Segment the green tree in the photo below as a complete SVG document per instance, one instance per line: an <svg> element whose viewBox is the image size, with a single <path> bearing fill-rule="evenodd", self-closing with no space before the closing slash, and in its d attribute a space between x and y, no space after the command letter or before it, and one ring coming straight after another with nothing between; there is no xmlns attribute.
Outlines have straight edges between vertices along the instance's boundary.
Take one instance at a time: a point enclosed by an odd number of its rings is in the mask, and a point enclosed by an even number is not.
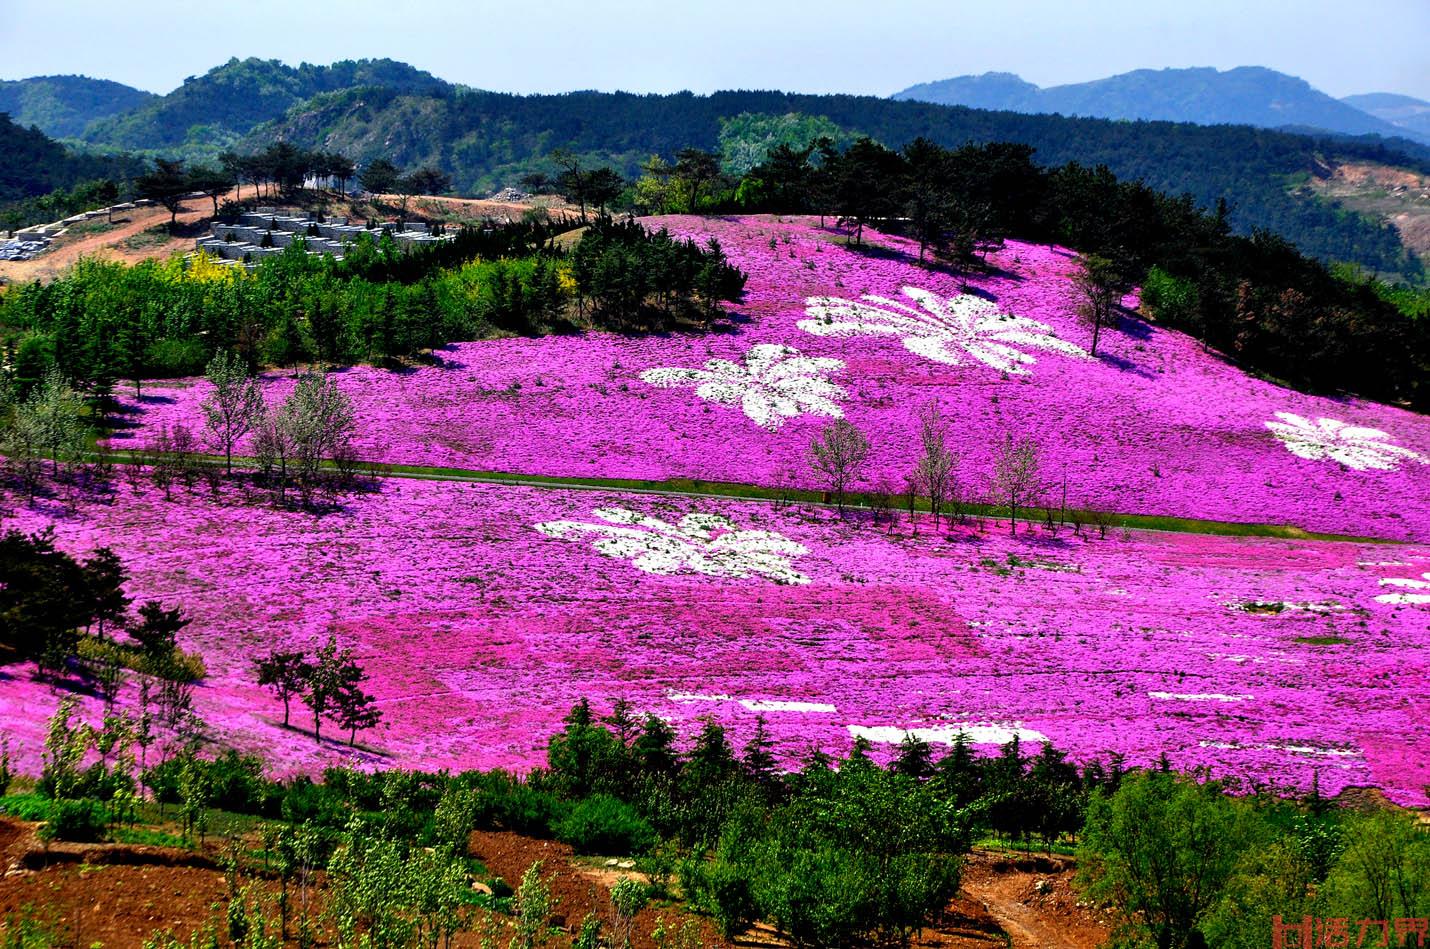
<svg viewBox="0 0 1430 949"><path fill-rule="evenodd" d="M195 166L188 171L188 191L202 193L212 199L214 215L218 216L218 200L225 196L236 186L236 179L232 173L224 169L207 166Z"/></svg>
<svg viewBox="0 0 1430 949"><path fill-rule="evenodd" d="M1078 859L1080 879L1091 899L1112 901L1119 907L1129 936L1162 949L1180 949L1199 944L1204 936L1200 929L1243 855L1259 843L1260 830L1246 803L1227 796L1220 786L1165 772L1128 774L1113 794L1095 793L1089 802Z"/></svg>
<svg viewBox="0 0 1430 949"><path fill-rule="evenodd" d="M239 358L226 350L218 350L208 364L205 375L212 389L201 404L207 430L217 448L224 454L227 474L232 474L232 450L237 442L250 432L263 411L264 403L260 384Z"/></svg>
<svg viewBox="0 0 1430 949"><path fill-rule="evenodd" d="M182 162L156 158L154 170L136 179L135 184L136 193L140 198L150 200L160 204L171 213L170 229L175 226L177 212L182 206L182 199L194 189Z"/></svg>
<svg viewBox="0 0 1430 949"><path fill-rule="evenodd" d="M301 652L274 649L264 656L254 660L257 684L272 690L283 704L284 712L283 727L289 727L291 697L301 695L310 673L308 666Z"/></svg>
<svg viewBox="0 0 1430 949"><path fill-rule="evenodd" d="M159 601L151 600L142 604L139 609L139 622L130 628L130 633L147 657L162 662L170 660L177 647L177 635L192 621L183 615L182 608L165 609Z"/></svg>
<svg viewBox="0 0 1430 949"><path fill-rule="evenodd" d="M811 463L842 512L849 486L860 477L868 457L870 446L864 435L847 420L837 419L827 424L813 441L810 448Z"/></svg>
<svg viewBox="0 0 1430 949"><path fill-rule="evenodd" d="M1078 313L1090 327L1092 332L1089 354L1095 358L1102 328L1115 326L1119 317L1120 303L1129 286L1121 263L1105 257L1089 254L1078 258L1079 268L1073 282L1078 294Z"/></svg>
<svg viewBox="0 0 1430 949"><path fill-rule="evenodd" d="M345 683L344 674L351 659L349 651L339 650L335 635L330 635L326 643L317 650L314 661L307 665L307 679L302 699L312 712L315 741L321 743L321 725L324 718L329 716Z"/></svg>
<svg viewBox="0 0 1430 949"><path fill-rule="evenodd" d="M392 193L402 173L399 168L390 161L384 158L377 158L368 163L360 174L360 181L364 190L376 195Z"/></svg>

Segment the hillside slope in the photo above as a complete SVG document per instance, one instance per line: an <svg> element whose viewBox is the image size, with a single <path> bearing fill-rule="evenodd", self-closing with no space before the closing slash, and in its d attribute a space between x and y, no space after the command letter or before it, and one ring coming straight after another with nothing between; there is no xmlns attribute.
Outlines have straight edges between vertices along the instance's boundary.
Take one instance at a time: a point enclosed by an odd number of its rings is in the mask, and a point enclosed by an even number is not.
<svg viewBox="0 0 1430 949"><path fill-rule="evenodd" d="M36 129L23 127L11 121L8 116L0 114L0 175L0 203L46 194L60 188L68 188L81 181L105 177L124 178L139 172L142 163L133 158L102 156L75 152Z"/></svg>
<svg viewBox="0 0 1430 949"><path fill-rule="evenodd" d="M894 94L891 98L991 109L1097 117L1122 120L1162 120L1203 124L1242 124L1270 128L1298 127L1351 135L1377 134L1388 137L1410 137L1430 143L1430 135L1413 128L1401 127L1319 91L1302 79L1262 67L1239 67L1223 71L1209 68L1140 69L1094 81L1041 88L1006 72L967 76L916 85Z"/></svg>
<svg viewBox="0 0 1430 949"><path fill-rule="evenodd" d="M1008 314L1039 321L1053 336L1031 344L1019 338L985 340L918 294L928 291L941 300L960 294L960 279L915 265L916 247L886 238L882 254L843 248L838 232L818 229L816 219L740 218L652 219L701 243L714 237L750 279L738 320L728 331L706 335L541 337L464 342L440 351L437 365L400 373L354 366L338 378L366 422L356 441L361 456L387 462L562 477L600 475L632 479L679 479L818 487L808 462L809 443L831 415L843 415L867 434L873 444L864 486L901 485L917 460L917 408L936 403L951 422L950 446L961 456L965 488L984 493L1005 435L1037 440L1050 484L1066 479L1069 505L1124 513L1291 525L1305 530L1430 542L1430 418L1375 403L1306 395L1251 377L1183 334L1132 320L1104 337L1094 360L1076 312L1070 252L1013 241L995 257L996 273L973 281L994 336ZM646 377L650 371L756 366L781 346L836 363L819 364L840 394L792 417L761 415L758 391L743 404L706 400L693 387ZM164 397L133 407L132 426L115 437L116 448L143 444L167 425L197 424L203 384L155 382L146 391ZM1280 439L1282 413L1309 420L1315 437L1320 418L1381 432L1396 447L1302 457ZM869 332L826 331L811 301L826 296L856 301L871 294L889 301L862 315ZM293 385L290 373L267 376L272 400ZM998 355L1003 344L1026 353L1026 363ZM883 311L902 313L911 328L901 331Z"/></svg>
<svg viewBox="0 0 1430 949"><path fill-rule="evenodd" d="M90 122L132 110L155 98L154 94L113 81L74 75L56 75L4 81L0 81L0 112L8 112L15 123L25 127L36 126L47 135L57 138L74 138L81 135Z"/></svg>

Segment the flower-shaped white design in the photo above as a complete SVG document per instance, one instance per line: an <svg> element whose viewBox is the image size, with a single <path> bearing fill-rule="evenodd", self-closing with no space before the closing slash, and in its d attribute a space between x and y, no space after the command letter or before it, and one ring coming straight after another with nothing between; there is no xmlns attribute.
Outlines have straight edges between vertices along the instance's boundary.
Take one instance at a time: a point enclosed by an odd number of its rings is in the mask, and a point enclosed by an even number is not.
<svg viewBox="0 0 1430 949"><path fill-rule="evenodd" d="M614 507L593 510L593 515L606 523L554 521L535 525L535 529L551 537L568 540L588 534L596 536L593 547L604 556L630 560L635 567L649 573L667 575L688 571L714 577L743 579L755 574L783 584L806 584L811 578L793 569L790 559L808 553L808 549L776 532L740 529L728 518L717 514L690 513L674 524L624 508Z"/></svg>
<svg viewBox="0 0 1430 949"><path fill-rule="evenodd" d="M1430 571L1422 575L1423 579L1411 578L1384 578L1379 581L1381 586L1390 586L1406 588L1422 592L1389 593L1380 595L1375 598L1377 602L1392 604L1421 605L1430 604Z"/></svg>
<svg viewBox="0 0 1430 949"><path fill-rule="evenodd" d="M1031 347L1087 359L1084 349L1056 337L1049 325L1024 317L1001 313L994 303L969 293L946 298L924 289L906 285L901 292L918 304L918 308L889 298L866 294L861 302L834 297L812 297L807 300L806 318L797 322L800 328L815 335L841 337L868 335L898 336L909 351L940 363L962 366L964 355L1008 374L1025 375L1036 359L1019 347Z"/></svg>
<svg viewBox="0 0 1430 949"><path fill-rule="evenodd" d="M1339 420L1324 417L1313 420L1288 412L1276 412L1279 421L1267 421L1265 425L1293 455L1310 460L1330 459L1356 470L1395 470L1404 459L1425 463L1428 459L1411 450L1388 441L1390 436L1382 430L1353 425Z"/></svg>
<svg viewBox="0 0 1430 949"><path fill-rule="evenodd" d="M746 353L743 364L720 358L708 360L703 369L673 367L650 369L641 374L642 381L661 387L696 386L696 396L727 405L739 405L747 416L769 431L777 431L787 419L803 413L838 418L844 414L835 400L846 397L845 389L825 379L825 374L844 369L845 363L839 359L803 356L797 349L777 344L758 344Z"/></svg>

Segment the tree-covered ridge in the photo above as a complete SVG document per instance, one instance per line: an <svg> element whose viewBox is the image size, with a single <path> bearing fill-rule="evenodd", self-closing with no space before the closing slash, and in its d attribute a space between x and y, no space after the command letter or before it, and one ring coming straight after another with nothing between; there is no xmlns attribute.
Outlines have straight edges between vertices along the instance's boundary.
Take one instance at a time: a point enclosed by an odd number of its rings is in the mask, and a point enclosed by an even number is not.
<svg viewBox="0 0 1430 949"><path fill-rule="evenodd" d="M180 150L197 153L210 152L230 144L257 125L281 115L292 106L323 92L377 86L413 91L434 91L447 85L419 69L391 60L345 60L325 67L306 63L291 68L277 60L234 59L199 77L190 77L176 90L127 113L96 122L83 133L85 141L118 148L140 150Z"/></svg>
<svg viewBox="0 0 1430 949"><path fill-rule="evenodd" d="M55 75L13 80L0 80L0 112L8 112L16 123L26 127L35 126L52 138L78 138L90 122L132 110L155 98L154 94L113 81L76 75Z"/></svg>
<svg viewBox="0 0 1430 949"><path fill-rule="evenodd" d="M122 179L132 177L141 170L142 162L132 158L95 155L74 151L51 139L38 129L21 127L0 111L0 154L5 158L0 164L0 204L41 196L60 189L68 189L82 182L105 178Z"/></svg>
<svg viewBox="0 0 1430 949"><path fill-rule="evenodd" d="M994 112L851 95L800 95L777 92L719 92L706 96L585 92L530 96L455 89L420 95L390 88L341 91L321 96L296 106L283 119L254 129L247 145L283 140L340 151L361 162L383 156L405 166L433 165L451 173L456 191L469 192L510 184L532 169L547 170L542 157L558 146L634 175L652 154L671 156L686 146L718 151L723 121L743 115L784 116L795 114L864 133L893 148L921 137L951 148L970 142L1016 142L1034 147L1039 164L1054 166L1073 161L1089 166L1106 165L1119 179L1144 182L1153 189L1173 194L1187 193L1202 207L1228 201L1231 228L1242 235L1263 228L1282 234L1307 253L1322 260L1350 260L1380 272L1416 273L1420 270L1390 226L1290 192L1292 183L1325 168L1327 159L1352 158L1425 168L1430 150L1407 155L1376 139L1317 138L1243 126L1201 126L1163 122L1127 122Z"/></svg>

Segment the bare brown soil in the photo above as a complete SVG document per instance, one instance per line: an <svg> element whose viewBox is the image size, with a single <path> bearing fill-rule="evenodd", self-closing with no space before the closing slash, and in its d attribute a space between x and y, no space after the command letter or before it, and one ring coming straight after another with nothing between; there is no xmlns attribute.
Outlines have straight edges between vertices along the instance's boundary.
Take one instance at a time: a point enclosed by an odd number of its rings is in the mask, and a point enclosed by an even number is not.
<svg viewBox="0 0 1430 949"><path fill-rule="evenodd" d="M1311 181L1312 188L1322 197L1338 201L1350 209L1390 222L1398 230L1403 244L1430 263L1430 178L1405 169L1369 162L1353 162L1335 165L1328 176L1314 176Z"/></svg>
<svg viewBox="0 0 1430 949"><path fill-rule="evenodd" d="M34 825L0 817L0 943L23 916L39 922L63 945L115 949L139 947L157 931L172 930L181 941L222 919L228 893L214 841L203 851L117 844L45 844L36 837ZM962 891L931 926L916 937L913 946L949 949L1044 949L1096 949L1110 932L1107 918L1081 903L1072 887L1072 860L977 851L967 860ZM551 923L574 934L588 912L598 915L608 936L616 932L610 890L624 875L644 879L635 871L606 866L604 861L576 857L568 846L509 832L474 832L469 849L496 875L515 887L530 864L538 860L555 901ZM710 920L688 913L676 904L664 901L643 908L633 924L630 943L638 949L655 949L652 933L660 919L671 936L689 923L698 933L701 947L785 947L789 944L763 923L732 941L723 940ZM472 922L474 931L461 934L453 945L478 946L487 914L478 910ZM509 917L492 915L489 925L503 946L511 936Z"/></svg>
<svg viewBox="0 0 1430 949"><path fill-rule="evenodd" d="M225 896L223 875L199 855L161 848L108 845L43 844L36 838L33 826L0 818L0 863L4 867L0 882L0 942L4 942L6 929L27 915L57 939L56 945L120 947L138 947L156 931L171 928L182 940L212 919L212 906Z"/></svg>
<svg viewBox="0 0 1430 949"><path fill-rule="evenodd" d="M550 887L555 903L553 922L576 932L587 913L595 913L603 922L603 932L618 932L610 897L610 889L620 879L620 875L584 865L576 859L570 847L556 842L536 840L509 832L479 832L473 834L470 840L471 853L515 889L528 867L539 859L542 863L542 875ZM728 946L710 921L687 913L674 905L651 903L636 916L631 933L631 945L636 949L655 949L651 934L661 916L668 931L676 932L689 922L700 929L700 946Z"/></svg>
<svg viewBox="0 0 1430 949"><path fill-rule="evenodd" d="M1094 949L1106 941L1112 926L1111 918L1082 901L1072 886L1076 866L1070 858L1036 856L1027 858L986 851L976 851L965 866L962 891L966 898L978 903L1000 930L1007 933L1013 949Z"/></svg>

